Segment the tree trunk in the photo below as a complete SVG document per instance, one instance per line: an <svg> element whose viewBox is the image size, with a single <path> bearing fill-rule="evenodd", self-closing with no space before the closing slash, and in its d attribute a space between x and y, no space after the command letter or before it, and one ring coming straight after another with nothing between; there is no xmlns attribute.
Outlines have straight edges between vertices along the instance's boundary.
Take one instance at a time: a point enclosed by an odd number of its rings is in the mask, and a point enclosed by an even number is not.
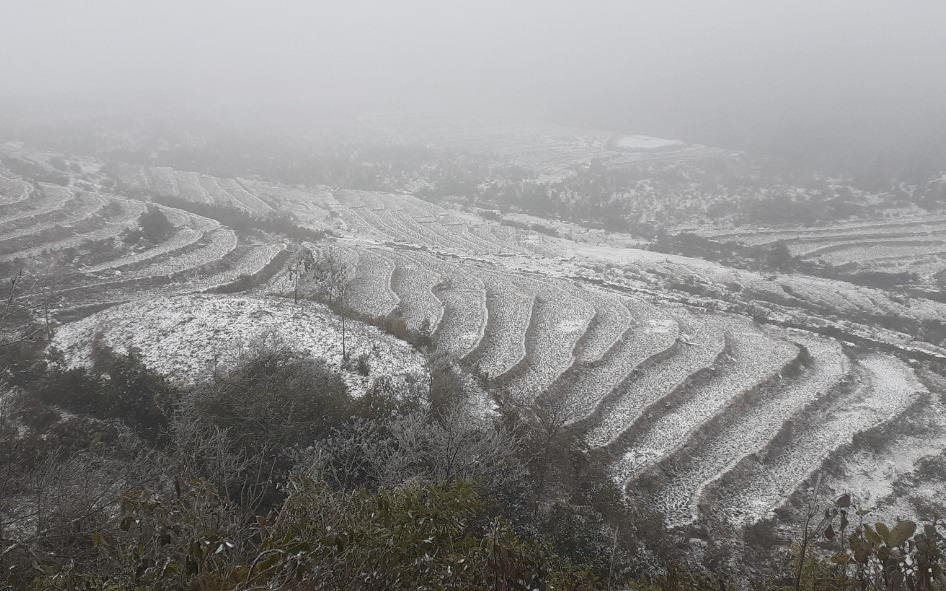
<svg viewBox="0 0 946 591"><path fill-rule="evenodd" d="M346 347L346 326L345 313L343 308L341 311L342 335L342 352L343 362L347 362L348 358Z"/></svg>

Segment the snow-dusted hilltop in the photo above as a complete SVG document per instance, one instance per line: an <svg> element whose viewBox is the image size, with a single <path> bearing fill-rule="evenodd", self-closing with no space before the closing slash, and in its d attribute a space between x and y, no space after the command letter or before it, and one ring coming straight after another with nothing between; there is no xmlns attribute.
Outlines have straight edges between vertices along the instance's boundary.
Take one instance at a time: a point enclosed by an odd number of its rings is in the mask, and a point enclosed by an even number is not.
<svg viewBox="0 0 946 591"><path fill-rule="evenodd" d="M99 332L106 343L122 351L131 346L140 351L146 364L158 371L184 381L191 382L210 377L215 369L223 371L259 347L283 346L324 360L340 371L352 394L359 397L377 376L390 376L397 380L420 380L426 374L423 357L408 345L374 327L350 320L346 326L347 349L351 360L367 355L368 375L342 369L341 334L340 318L319 304L276 297L194 295L138 301L111 308L59 329L52 345L64 351L68 365L88 364L92 338Z"/></svg>

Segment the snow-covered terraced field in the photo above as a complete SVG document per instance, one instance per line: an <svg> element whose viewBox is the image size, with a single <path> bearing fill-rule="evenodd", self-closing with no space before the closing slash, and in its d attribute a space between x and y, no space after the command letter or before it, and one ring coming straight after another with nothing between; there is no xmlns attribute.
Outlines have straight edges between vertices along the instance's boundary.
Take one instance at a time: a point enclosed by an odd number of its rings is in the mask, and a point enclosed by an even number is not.
<svg viewBox="0 0 946 591"><path fill-rule="evenodd" d="M930 488L917 462L946 448L946 418L927 442L898 431L880 452L867 454L852 435L893 425L911 413L925 392L907 364L861 344L843 353L837 341L781 327L796 326L824 332L861 327L879 342L893 334L901 354L946 352L938 345L872 322L890 316L933 327L946 316L946 303L799 274L771 275L643 249L645 242L515 213L482 216L458 206L426 202L411 195L328 187L292 187L255 178L227 179L162 167L126 166L115 195L94 193L94 178L86 174L67 188L0 177L0 263L25 258L67 264L58 251L92 241L51 293L64 318L77 318L105 305L117 306L61 328L58 340L72 363L83 362L82 348L99 325L110 343L140 347L149 363L185 381L207 374L216 359L226 367L267 333L341 367L338 318L316 303L292 304L293 282L286 263L334 252L351 275L346 304L369 317L399 314L412 330L431 329L436 349L497 390L496 404L561 394L569 407L568 430L583 437L589 456L609 463L614 479L677 526L701 517L700 502L718 508L704 524L748 525L773 514L819 467L842 466L835 487L872 484L874 496L888 512L904 510L909 484ZM882 265L912 264L934 271L946 256L946 218L928 218L814 229L747 232L743 241L766 246L783 239L794 254L842 263L852 256ZM290 211L298 225L331 231L302 244L273 232L239 236L217 221L161 205L177 231L161 244L106 242L132 227L146 206L148 194L180 197L198 203L237 207L258 215ZM375 329L353 322L352 355L368 354L371 376L344 375L354 392L363 392L372 378L387 373L418 380L425 365L418 352ZM613 137L605 133L534 154L511 147L517 156L551 175L605 150ZM493 135L472 133L464 142L499 146ZM531 224L548 225L558 236L525 229ZM800 353L799 342L811 352L811 361Z"/></svg>
<svg viewBox="0 0 946 591"><path fill-rule="evenodd" d="M634 303L607 291L588 286L578 290L577 285L567 284L574 295L586 298L595 307L595 315L584 335L576 352L577 360L582 363L593 363L598 361L620 342L627 330L641 324L640 317L636 317L629 309Z"/></svg>
<svg viewBox="0 0 946 591"><path fill-rule="evenodd" d="M247 209L241 201L233 196L230 192L223 188L218 178L205 175L199 175L199 182L205 193L209 195L215 205L240 209Z"/></svg>
<svg viewBox="0 0 946 591"><path fill-rule="evenodd" d="M215 204L215 199L208 192L201 182L201 175L194 172L176 171L175 175L180 194L179 196L190 201L210 205Z"/></svg>
<svg viewBox="0 0 946 591"><path fill-rule="evenodd" d="M380 204L374 194L361 191L336 191L335 196L336 200L347 209L346 219L352 219L355 226L362 232L369 231L380 239L390 241L396 240L399 235L399 231L378 215L378 211L383 210L384 204Z"/></svg>
<svg viewBox="0 0 946 591"><path fill-rule="evenodd" d="M443 305L433 292L434 288L441 280L441 276L409 257L393 251L390 256L397 266L391 276L391 287L398 298L398 306L409 328L416 331L421 329L426 324L431 332L435 331L444 312Z"/></svg>
<svg viewBox="0 0 946 591"><path fill-rule="evenodd" d="M358 261L349 287L348 304L357 311L372 317L383 317L392 312L398 304L398 297L391 287L392 275L395 267L394 263L385 256L367 249L360 249L358 253Z"/></svg>
<svg viewBox="0 0 946 591"><path fill-rule="evenodd" d="M770 245L782 240L787 243L828 241L841 237L849 239L909 234L937 233L946 230L946 216L925 216L911 219L892 220L887 222L844 224L820 228L766 229L714 232L702 232L707 236L719 241L734 241L761 246Z"/></svg>
<svg viewBox="0 0 946 591"><path fill-rule="evenodd" d="M881 290L818 278L797 276L784 276L777 279L777 283L805 302L814 303L827 312L839 315L867 315L880 319L887 316L894 318L899 317L913 318L923 321L939 319L946 316L946 303L920 298L903 299L893 297Z"/></svg>
<svg viewBox="0 0 946 591"><path fill-rule="evenodd" d="M96 215L108 200L98 195L89 193L79 193L68 200L61 209L54 210L38 217L22 218L23 222L29 220L29 225L18 223L19 228L0 233L0 236L4 241L21 237L38 234L46 230L66 225L81 224L85 220Z"/></svg>
<svg viewBox="0 0 946 591"><path fill-rule="evenodd" d="M174 225L179 227L178 231L168 240L159 245L126 255L118 259L88 268L88 272L94 273L107 270L113 274L117 271L122 273L148 265L153 260L162 255L172 255L184 249L196 246L206 233L219 228L220 224L207 218L196 216L168 208L161 209Z"/></svg>
<svg viewBox="0 0 946 591"><path fill-rule="evenodd" d="M525 232L516 228L513 234L516 244L532 253L536 256L554 259L560 258L564 258L564 254L558 247L555 240L551 238L535 232Z"/></svg>
<svg viewBox="0 0 946 591"><path fill-rule="evenodd" d="M250 192L241 182L236 179L222 178L217 178L216 181L220 188L228 194L232 200L232 204L236 207L240 207L256 214L264 215L273 211L272 207L255 194Z"/></svg>
<svg viewBox="0 0 946 591"><path fill-rule="evenodd" d="M419 228L418 232L433 235L431 242L443 250L467 253L480 253L484 250L475 242L470 241L464 238L457 228L452 228L443 224L442 220L443 216L440 215L427 218L421 218L415 219L415 225ZM485 251L494 253L495 249Z"/></svg>
<svg viewBox="0 0 946 591"><path fill-rule="evenodd" d="M96 227L90 231L80 231L65 238L41 243L6 254L0 255L0 261L10 260L16 258L27 258L35 257L47 251L52 252L60 251L72 247L77 247L87 241L94 242L114 238L133 226L138 218L145 210L144 204L130 200L120 201L122 209L121 213L113 217L102 213Z"/></svg>
<svg viewBox="0 0 946 591"><path fill-rule="evenodd" d="M21 200L4 207L7 213L0 209L0 235L7 234L16 230L34 225L42 220L43 216L48 215L62 209L68 202L74 198L74 193L66 187L44 183L40 185L41 191L33 191L27 199Z"/></svg>
<svg viewBox="0 0 946 591"><path fill-rule="evenodd" d="M782 383L765 388L760 399L752 401L743 412L728 413L719 420L724 426L707 438L692 445L685 453L686 461L678 462L669 481L657 494L657 506L662 509L669 526L689 524L697 518L699 501L705 487L737 465L742 458L759 451L780 431L784 421L836 387L849 369L849 362L837 342L808 338L799 339L815 359L813 364L805 368L800 375L783 379Z"/></svg>
<svg viewBox="0 0 946 591"><path fill-rule="evenodd" d="M243 248L238 257L232 257L226 269L206 277L196 277L186 282L183 290L177 290L178 293L184 293L220 289L245 276L258 277L268 265L280 261L275 260L280 254L286 252L286 245L281 243L256 245Z"/></svg>
<svg viewBox="0 0 946 591"><path fill-rule="evenodd" d="M892 242L885 244L877 244L871 245L863 244L855 245L845 250L835 250L829 253L820 255L820 259L837 266L848 265L854 263L867 263L891 260L909 259L929 255L943 255L946 251L946 242L941 241L918 242L914 241L904 242Z"/></svg>
<svg viewBox="0 0 946 591"><path fill-rule="evenodd" d="M343 228L362 237L385 241L406 242L422 245L433 250L446 253L470 255L514 255L560 257L564 255L557 249L553 239L534 232L526 232L516 228L499 226L467 214L446 209L419 199L411 195L362 191L341 190L332 192L331 199L321 198L341 222ZM289 209L304 217L309 203L284 191L271 194L273 198L291 203Z"/></svg>
<svg viewBox="0 0 946 591"><path fill-rule="evenodd" d="M376 215L380 213L386 214L383 222L378 221L377 223L383 223L389 232L393 234L392 239L401 242L407 242L435 246L440 250L449 250L451 246L449 242L445 241L443 236L434 231L428 223L420 223L416 217L407 212L405 207L395 210L387 209L383 212L372 212Z"/></svg>
<svg viewBox="0 0 946 591"><path fill-rule="evenodd" d="M504 382L504 387L521 401L531 401L549 388L561 374L567 370L574 361L574 350L594 316L594 307L587 302L570 295L554 281L547 280L534 284L530 281L523 284L524 289L535 290L536 297L532 307L532 314L526 334L526 359L510 372L514 374L509 380Z"/></svg>
<svg viewBox="0 0 946 591"><path fill-rule="evenodd" d="M825 495L852 493L859 506L871 509L870 519L888 522L898 519L928 519L931 511L939 511L936 507L942 504L946 491L938 470L926 471L923 463L930 461L941 461L946 447L946 411L939 388L920 393L914 404L901 414L866 432L867 436L831 454L826 464L822 488ZM806 491L797 491L796 497L811 494ZM907 381L908 389L916 386Z"/></svg>
<svg viewBox="0 0 946 591"><path fill-rule="evenodd" d="M601 409L596 421L587 431L584 436L586 444L593 448L611 447L622 433L641 418L646 409L680 388L688 378L700 371L713 366L724 351L726 344L726 326L734 321L708 316L681 319L678 314L680 325L680 343L673 355L660 362L646 365L624 384L620 385L615 392L616 396L607 400ZM654 317L654 313L648 312L648 316Z"/></svg>
<svg viewBox="0 0 946 591"><path fill-rule="evenodd" d="M464 226L450 227L444 224L444 215L440 214L436 216L426 217L416 217L409 212L412 208L410 204L406 204L400 210L392 211L387 209L379 210L370 210L366 212L374 216L376 226L384 229L393 240L402 241L406 240L418 243L426 243L443 252L474 254L495 252L495 248L489 249L464 237Z"/></svg>
<svg viewBox="0 0 946 591"><path fill-rule="evenodd" d="M170 275L201 266L222 259L237 246L237 238L234 232L228 228L215 228L205 233L199 241L182 248L166 252L160 257L154 255L148 259L148 265L122 271L122 277L131 278Z"/></svg>
<svg viewBox="0 0 946 591"><path fill-rule="evenodd" d="M794 255L838 266L855 265L859 267L879 270L891 261L908 263L926 254L931 258L924 263L929 269L920 272L924 274L942 270L946 265L946 220L942 216L930 215L915 218L865 224L839 225L825 228L788 230L750 230L743 232L705 233L716 240L739 242L760 247L770 247L779 242L784 243ZM893 272L897 269L883 269Z"/></svg>
<svg viewBox="0 0 946 591"><path fill-rule="evenodd" d="M105 201L93 198L77 198L66 207L52 215L46 217L32 226L27 226L0 236L0 256L21 256L19 252L33 249L66 238L73 234L80 233L93 230L102 225L103 221L100 210Z"/></svg>
<svg viewBox="0 0 946 591"><path fill-rule="evenodd" d="M942 245L946 240L946 234L899 238L898 237L877 239L872 238L857 240L832 240L826 243L821 242L812 244L808 243L794 243L788 247L794 255L810 258L821 258L827 260L832 253L854 249L863 248L888 246L892 248L911 247L909 246Z"/></svg>
<svg viewBox="0 0 946 591"><path fill-rule="evenodd" d="M360 395L378 376L390 376L396 380L421 380L425 374L423 358L407 345L373 327L351 321L346 328L348 352L355 358L363 354L368 357L369 376L342 370L340 320L323 306L310 302L293 303L291 299L277 297L193 295L131 302L93 315L60 328L52 344L63 351L69 365L88 364L88 344L96 332L101 330L106 343L120 348L135 347L140 351L146 364L178 379L190 382L208 378L216 367L218 371L235 364L258 343L275 343L325 360L339 371L354 395Z"/></svg>
<svg viewBox="0 0 946 591"><path fill-rule="evenodd" d="M529 324L536 295L532 290L524 290L524 283L514 284L501 274L481 269L478 276L485 284L487 295L488 320L484 335L477 352L472 353L470 361L489 378L496 379L524 359L526 354L525 339Z"/></svg>
<svg viewBox="0 0 946 591"><path fill-rule="evenodd" d="M337 213L347 229L363 238L370 238L378 240L394 240L396 234L385 224L380 223L370 210L370 203L374 201L367 192L360 191L335 191L332 197L339 207L332 210Z"/></svg>
<svg viewBox="0 0 946 591"><path fill-rule="evenodd" d="M438 325L435 337L438 348L447 355L458 358L464 358L474 350L483 337L487 321L486 293L484 285L480 279L467 273L462 267L446 264L441 264L433 267L441 276L443 281L434 288L434 293L444 306L444 312Z"/></svg>
<svg viewBox="0 0 946 591"><path fill-rule="evenodd" d="M440 225L444 230L452 235L455 241L460 241L468 247L471 252L479 253L492 254L502 252L502 247L493 241L485 240L475 233L471 231L468 219L452 212L447 212L438 219Z"/></svg>
<svg viewBox="0 0 946 591"><path fill-rule="evenodd" d="M148 168L136 166L124 167L121 177L122 185L133 190L150 191L162 196L177 197L198 203L240 209L258 215L267 215L273 211L272 207L249 190L237 179L216 177L194 172L178 171L165 167Z"/></svg>
<svg viewBox="0 0 946 591"><path fill-rule="evenodd" d="M612 393L617 394L636 371L647 361L668 351L674 344L680 335L678 319L667 311L658 309L636 300L628 300L628 306L633 309L636 319L635 326L628 328L617 343L608 349L605 355L594 362L579 368L567 391L570 421L576 422L586 418Z"/></svg>
<svg viewBox="0 0 946 591"><path fill-rule="evenodd" d="M376 194L380 207L372 208L365 214L372 216L373 224L393 239L402 241L406 239L427 244L442 250L469 253L493 253L498 251L497 246L481 240L470 234L465 221L451 217L448 211L421 201L409 195Z"/></svg>
<svg viewBox="0 0 946 591"><path fill-rule="evenodd" d="M784 437L771 447L759 463L753 465L748 475L741 475L733 485L720 487L722 491L715 494L719 499L714 505L714 511L726 515L730 523L748 525L770 516L771 512L793 493L796 487L820 466L827 456L842 445L850 443L854 435L897 417L914 403L925 387L917 380L909 366L895 358L878 354L871 354L856 361L856 382L849 395L834 397L828 401L827 408L813 416L800 417L788 427Z"/></svg>
<svg viewBox="0 0 946 591"><path fill-rule="evenodd" d="M741 396L753 388L778 375L798 357L798 347L784 340L773 338L748 326L730 328L730 360L708 379L690 388L683 401L652 422L647 420L637 435L627 442L627 450L613 466L613 476L617 482L626 483L640 475L646 469L684 445L691 434L704 423L726 411L727 407L738 402Z"/></svg>
<svg viewBox="0 0 946 591"><path fill-rule="evenodd" d="M516 236L515 229L507 226L502 226L494 222L481 222L471 227L470 232L482 240L494 243L501 247L500 253L512 255L533 255L532 250L521 247Z"/></svg>
<svg viewBox="0 0 946 591"><path fill-rule="evenodd" d="M237 241L231 230L221 228L212 232L208 242L180 256L169 258L143 259L141 265L126 273L107 274L105 279L93 275L93 281L78 281L67 287L53 289L53 293L63 306L78 302L86 305L122 302L140 297L144 294L192 293L215 287L221 284L220 276L229 277L229 272L247 254L236 246Z"/></svg>
<svg viewBox="0 0 946 591"><path fill-rule="evenodd" d="M5 216L7 211L13 209L21 202L29 198L32 191L32 186L28 182L21 180L0 175L0 217Z"/></svg>
<svg viewBox="0 0 946 591"><path fill-rule="evenodd" d="M900 273L906 271L914 273L924 279L930 280L935 283L938 274L943 272L946 265L946 255L942 254L932 254L913 257L871 261L870 270L892 273Z"/></svg>
<svg viewBox="0 0 946 591"><path fill-rule="evenodd" d="M158 167L150 170L150 175L154 190L160 194L174 196L180 196L182 191L177 179L176 173L173 169L166 167Z"/></svg>
<svg viewBox="0 0 946 591"><path fill-rule="evenodd" d="M365 218L371 214L365 214L366 206L359 206L355 207L344 207L337 210L332 210L337 212L344 228L360 237L367 237L375 240L388 241L393 239L389 234L378 228L376 224Z"/></svg>

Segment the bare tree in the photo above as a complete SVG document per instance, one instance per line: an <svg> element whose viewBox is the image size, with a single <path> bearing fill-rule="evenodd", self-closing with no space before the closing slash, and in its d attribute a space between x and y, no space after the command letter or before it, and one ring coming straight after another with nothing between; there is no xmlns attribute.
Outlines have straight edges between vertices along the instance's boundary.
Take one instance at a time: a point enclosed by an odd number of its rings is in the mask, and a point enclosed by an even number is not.
<svg viewBox="0 0 946 591"><path fill-rule="evenodd" d="M172 472L187 478L202 477L207 479L219 493L228 495L242 512L242 518L247 524L260 506L266 494L272 486L272 479L275 467L275 460L269 461L273 456L267 448L253 452L235 445L227 430L201 421L193 410L185 404L172 418L170 432L174 450L170 458Z"/></svg>
<svg viewBox="0 0 946 591"><path fill-rule="evenodd" d="M29 283L21 268L17 273L6 280L7 286L5 297L0 302L0 347L7 347L30 341L35 341L41 338L44 332L48 335L51 331L48 312L48 294L46 298L45 314L46 324L45 331L35 323L34 310L30 307L29 300L30 292L36 287L35 282Z"/></svg>
<svg viewBox="0 0 946 591"><path fill-rule="evenodd" d="M554 444L564 432L566 427L575 417L575 411L565 395L564 391L558 389L545 392L537 398L530 408L537 424L540 438L541 458L534 510L537 513L544 494L544 490L551 461Z"/></svg>
<svg viewBox="0 0 946 591"><path fill-rule="evenodd" d="M437 482L458 479L476 481L493 490L511 489L519 485L525 477L525 467L519 462L517 453L520 443L516 434L486 419L481 419L471 414L468 408L457 406L434 417L429 412L418 410L386 420L358 420L344 426L331 436L320 441L307 459L302 459L300 464L312 466L330 480L341 486L396 486L408 481Z"/></svg>
<svg viewBox="0 0 946 591"><path fill-rule="evenodd" d="M20 549L25 549L33 556L57 562L64 556L77 557L85 550L87 537L116 511L121 491L158 483L161 472L161 454L141 444L137 439L122 433L117 443L109 447L70 453L61 450L48 456L38 466L19 477L15 512L8 512L6 516L9 527L6 539L1 537L0 559Z"/></svg>
<svg viewBox="0 0 946 591"><path fill-rule="evenodd" d="M321 256L314 260L305 276L305 284L314 294L323 299L340 315L342 328L342 353L343 361L347 361L348 357L346 338L346 316L353 269L344 259L339 249L321 249Z"/></svg>
<svg viewBox="0 0 946 591"><path fill-rule="evenodd" d="M293 293L294 303L298 303L300 282L304 280L312 270L315 264L315 259L311 250L306 247L300 245L299 249L294 255L289 265L289 278L293 285Z"/></svg>

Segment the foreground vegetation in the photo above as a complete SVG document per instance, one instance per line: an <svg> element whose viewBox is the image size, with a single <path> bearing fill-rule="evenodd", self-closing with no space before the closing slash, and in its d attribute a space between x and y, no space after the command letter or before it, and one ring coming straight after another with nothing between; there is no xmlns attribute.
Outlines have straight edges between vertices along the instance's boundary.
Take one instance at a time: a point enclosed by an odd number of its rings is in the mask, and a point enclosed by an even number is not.
<svg viewBox="0 0 946 591"><path fill-rule="evenodd" d="M382 379L361 399L350 397L343 382L320 361L277 349L258 350L232 371L186 388L148 370L135 352L119 353L96 340L91 367L66 369L55 357L42 357L43 339L27 339L5 346L5 390L0 437L4 477L0 497L0 560L7 583L14 588L336 588L479 588L504 584L504 588L566 587L626 575L631 564L624 549L611 549L597 505L606 506L605 491L559 477L563 489L540 499L527 474L541 469L562 444L513 414L496 419L481 416L465 397L462 383L448 364L437 367L427 389L395 391ZM581 476L570 480L587 484L593 479ZM570 503L558 501L566 487Z"/></svg>
<svg viewBox="0 0 946 591"><path fill-rule="evenodd" d="M45 347L48 331L25 324L22 331L5 331L3 346L3 401L0 421L0 562L6 586L13 589L483 589L584 589L650 585L664 589L723 588L754 584L763 587L921 589L942 587L946 531L935 521L920 528L910 522L872 526L847 495L825 508L813 501L792 564L775 572L739 571L712 558L696 563L691 546L673 546L658 517L629 507L597 465L581 453L548 400L485 413L461 375L447 362L434 362L430 383L396 388L382 378L362 398L351 398L343 382L322 362L274 346L256 348L236 367L190 387L174 383L148 369L134 351L118 352L95 339L90 368L68 368Z"/></svg>

